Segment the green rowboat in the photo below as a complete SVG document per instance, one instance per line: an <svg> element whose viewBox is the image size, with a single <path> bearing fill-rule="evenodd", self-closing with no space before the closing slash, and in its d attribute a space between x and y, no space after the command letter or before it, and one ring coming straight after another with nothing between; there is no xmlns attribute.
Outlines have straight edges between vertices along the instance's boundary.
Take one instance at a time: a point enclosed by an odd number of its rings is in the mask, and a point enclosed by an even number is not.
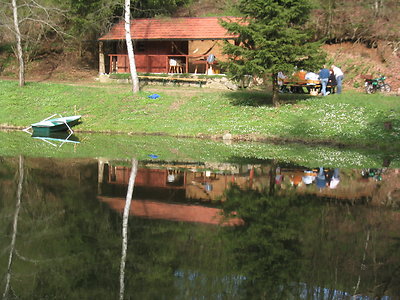
<svg viewBox="0 0 400 300"><path fill-rule="evenodd" d="M80 123L80 119L81 117L82 116L78 115L76 116L72 116L56 118L45 120L32 124L31 125L34 134L41 135L47 135L54 132L67 131L72 131L71 128L72 127Z"/></svg>

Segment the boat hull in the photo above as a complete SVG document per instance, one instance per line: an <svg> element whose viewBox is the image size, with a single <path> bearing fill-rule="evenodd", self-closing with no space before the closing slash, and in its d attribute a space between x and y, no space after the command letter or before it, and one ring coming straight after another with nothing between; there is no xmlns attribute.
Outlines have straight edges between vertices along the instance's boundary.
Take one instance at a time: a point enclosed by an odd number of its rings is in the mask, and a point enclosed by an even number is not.
<svg viewBox="0 0 400 300"><path fill-rule="evenodd" d="M74 126L80 123L80 116L72 116L74 117L69 117L53 119L40 122L31 125L34 134L43 136L44 135L48 135L52 133L57 132L67 131Z"/></svg>

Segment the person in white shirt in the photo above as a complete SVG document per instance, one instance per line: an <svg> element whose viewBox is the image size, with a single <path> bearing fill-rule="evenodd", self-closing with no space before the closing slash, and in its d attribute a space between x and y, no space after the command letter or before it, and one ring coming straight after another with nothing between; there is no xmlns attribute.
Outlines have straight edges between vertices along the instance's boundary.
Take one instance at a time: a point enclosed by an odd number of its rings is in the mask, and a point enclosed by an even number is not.
<svg viewBox="0 0 400 300"><path fill-rule="evenodd" d="M305 79L306 80L319 80L319 75L313 72L308 72L307 74L306 72Z"/></svg>
<svg viewBox="0 0 400 300"><path fill-rule="evenodd" d="M288 77L284 75L283 72L278 72L277 77L277 82L279 86L282 86L284 83L284 79L285 79Z"/></svg>
<svg viewBox="0 0 400 300"><path fill-rule="evenodd" d="M344 78L344 74L342 70L338 67L334 65L331 66L333 67L331 67L336 78L337 84L337 94L341 94L342 88L342 82Z"/></svg>

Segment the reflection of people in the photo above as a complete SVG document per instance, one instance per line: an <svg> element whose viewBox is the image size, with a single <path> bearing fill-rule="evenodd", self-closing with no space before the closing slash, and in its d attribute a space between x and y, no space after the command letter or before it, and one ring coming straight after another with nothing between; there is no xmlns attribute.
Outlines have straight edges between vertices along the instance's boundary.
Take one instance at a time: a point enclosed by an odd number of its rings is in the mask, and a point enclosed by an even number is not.
<svg viewBox="0 0 400 300"><path fill-rule="evenodd" d="M339 170L338 168L334 168L332 176L330 180L329 187L331 189L335 189L339 183L340 181Z"/></svg>
<svg viewBox="0 0 400 300"><path fill-rule="evenodd" d="M373 169L363 169L361 172L362 177L367 179L372 178L378 181L381 181L382 179L382 177L383 169L375 169L371 168Z"/></svg>
<svg viewBox="0 0 400 300"><path fill-rule="evenodd" d="M327 184L326 176L324 171L323 167L319 167L319 171L317 175L315 181L316 179L316 185L321 189L325 188Z"/></svg>
<svg viewBox="0 0 400 300"><path fill-rule="evenodd" d="M282 183L283 179L283 175L281 173L281 169L279 167L277 168L276 169L275 184L280 185Z"/></svg>
<svg viewBox="0 0 400 300"><path fill-rule="evenodd" d="M326 96L326 87L327 87L330 74L329 70L325 67L327 66L325 64L321 70L320 70L319 74L321 85L321 92L323 96Z"/></svg>
<svg viewBox="0 0 400 300"><path fill-rule="evenodd" d="M332 69L336 79L337 83L337 94L341 94L342 88L342 82L344 78L344 74L342 70L338 67L334 65L332 65Z"/></svg>
<svg viewBox="0 0 400 300"><path fill-rule="evenodd" d="M306 185L310 185L314 182L315 178L315 174L311 171L307 170L308 171L304 171L304 176L302 178L303 183Z"/></svg>
<svg viewBox="0 0 400 300"><path fill-rule="evenodd" d="M295 187L296 188L302 184L302 180L303 180L301 175L297 174L292 174L290 177L290 181L291 185Z"/></svg>

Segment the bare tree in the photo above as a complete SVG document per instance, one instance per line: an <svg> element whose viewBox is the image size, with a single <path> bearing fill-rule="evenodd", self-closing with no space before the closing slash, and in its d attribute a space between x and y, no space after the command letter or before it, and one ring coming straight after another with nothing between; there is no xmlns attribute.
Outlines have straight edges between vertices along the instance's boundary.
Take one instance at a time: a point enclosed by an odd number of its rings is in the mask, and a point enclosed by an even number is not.
<svg viewBox="0 0 400 300"><path fill-rule="evenodd" d="M11 241L9 258L8 263L6 278L6 282L5 289L3 295L3 299L6 299L8 295L10 289L11 271L12 264L13 260L13 256L15 251L15 248L17 232L19 212L21 207L21 201L22 189L24 178L24 161L22 156L20 156L19 159L19 181L17 191L17 196L16 207L14 215L13 226L12 237Z"/></svg>
<svg viewBox="0 0 400 300"><path fill-rule="evenodd" d="M14 23L14 30L16 38L17 45L17 54L19 65L19 85L24 87L25 83L25 67L22 48L22 41L20 29L19 25L18 10L16 0L12 0L13 19Z"/></svg>
<svg viewBox="0 0 400 300"><path fill-rule="evenodd" d="M125 0L125 25L126 41L128 53L129 62L132 81L132 90L133 94L137 93L139 90L139 81L136 69L135 59L134 54L132 41L131 34L131 22L130 17L131 19L130 8L130 0Z"/></svg>
<svg viewBox="0 0 400 300"><path fill-rule="evenodd" d="M119 299L122 300L124 299L125 286L124 282L125 276L125 268L127 251L128 237L128 222L131 203L134 186L135 180L137 173L138 166L138 162L136 159L132 159L132 164L130 176L128 185L128 189L126 197L126 201L123 214L122 237L122 249L121 253L120 274L120 295Z"/></svg>
<svg viewBox="0 0 400 300"><path fill-rule="evenodd" d="M33 45L38 45L41 40L48 29L60 35L65 35L58 24L59 17L64 17L63 10L55 7L48 7L40 4L40 1L34 0L27 0L22 3L18 4L18 0L11 0L11 5L8 1L0 1L0 26L4 27L15 36L16 47L15 52L19 65L19 86L25 86L25 64L27 56L27 51L29 42L32 41ZM32 48L32 44L28 47Z"/></svg>

